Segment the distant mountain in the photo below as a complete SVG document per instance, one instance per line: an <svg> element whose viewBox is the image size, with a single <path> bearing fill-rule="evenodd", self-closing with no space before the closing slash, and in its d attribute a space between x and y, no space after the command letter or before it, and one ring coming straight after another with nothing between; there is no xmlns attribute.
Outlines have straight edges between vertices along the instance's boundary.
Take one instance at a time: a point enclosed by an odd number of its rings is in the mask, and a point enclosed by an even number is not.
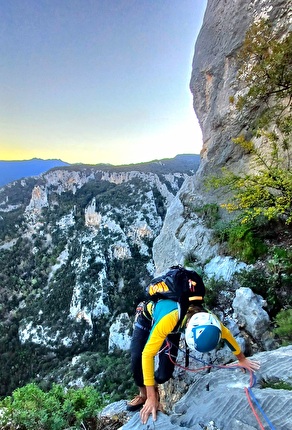
<svg viewBox="0 0 292 430"><path fill-rule="evenodd" d="M171 158L167 158L159 160L153 160L149 162L140 163L136 164L132 164L119 166L120 169L123 169L123 171L131 171L135 169L141 172L147 173L149 172L158 174L173 173L186 173L188 174L195 173L199 166L200 160L200 155L196 154L181 154Z"/></svg>
<svg viewBox="0 0 292 430"><path fill-rule="evenodd" d="M159 174L174 173L185 173L190 174L195 173L199 166L200 160L200 156L197 154L182 154L170 159L155 160L148 162L118 166L116 166L109 164L98 164L94 166L101 169L104 171L112 171L119 167L119 171L129 172L135 170L145 173L155 173ZM71 164L55 159L46 160L34 158L30 160L16 161L0 161L0 186L3 186L9 183L22 178L40 175L53 168L62 166L66 167L71 166L74 170L78 169L78 165L82 169L88 165L84 164Z"/></svg>
<svg viewBox="0 0 292 430"><path fill-rule="evenodd" d="M34 158L30 160L16 161L0 161L0 186L3 186L11 182L25 177L36 176L47 171L54 167L63 166L67 166L70 164L57 159L52 159L46 160Z"/></svg>

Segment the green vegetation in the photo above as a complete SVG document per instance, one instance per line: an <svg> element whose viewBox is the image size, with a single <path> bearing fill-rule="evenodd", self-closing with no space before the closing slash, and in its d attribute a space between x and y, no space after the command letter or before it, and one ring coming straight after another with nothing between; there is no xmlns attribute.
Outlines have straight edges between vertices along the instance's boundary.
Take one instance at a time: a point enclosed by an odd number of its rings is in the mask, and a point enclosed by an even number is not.
<svg viewBox="0 0 292 430"><path fill-rule="evenodd" d="M260 257L266 253L267 247L262 240L258 237L256 237L256 233L252 227L245 224L241 224L236 222L231 222L228 227L227 234L227 243L228 249L232 255L247 263L254 263Z"/></svg>
<svg viewBox="0 0 292 430"><path fill-rule="evenodd" d="M262 388L266 388L279 389L287 390L291 391L292 389L292 384L289 383L284 381L265 381L261 383Z"/></svg>
<svg viewBox="0 0 292 430"><path fill-rule="evenodd" d="M20 428L23 430L48 430L77 429L93 429L93 424L97 422L97 415L101 408L105 405L106 401L98 392L91 387L86 387L78 390L72 389L66 390L59 385L53 385L52 389L48 392L42 391L37 385L32 383L24 387L16 389L11 396L6 398L0 402L1 414L0 420L1 428L12 430Z"/></svg>
<svg viewBox="0 0 292 430"><path fill-rule="evenodd" d="M273 273L266 267L257 267L251 270L244 270L237 274L235 278L236 282L242 287L250 288L257 294L261 295L267 301L267 311L273 319L281 310L292 306L292 297L291 293L292 275L283 270L279 266L279 270L277 273Z"/></svg>
<svg viewBox="0 0 292 430"><path fill-rule="evenodd" d="M219 206L216 204L206 204L201 207L194 207L192 208L193 212L197 213L204 221L206 225L206 227L210 228L214 228L214 227L219 220L220 219L219 210Z"/></svg>
<svg viewBox="0 0 292 430"><path fill-rule="evenodd" d="M242 47L240 50L238 57L240 65L238 76L247 91L244 96L240 96L237 102L237 106L240 110L247 105L262 110L262 103L267 104L269 97L275 96L275 104L272 108L272 112L268 109L264 109L264 117L261 113L259 125L261 125L264 119L268 119L269 123L274 117L271 113L282 113L284 108L288 106L281 103L286 100L289 105L292 90L292 74L291 65L292 43L292 36L291 32L285 32L285 28L280 28L274 29L270 21L264 19L254 22L247 33Z"/></svg>
<svg viewBox="0 0 292 430"><path fill-rule="evenodd" d="M274 333L279 337L282 342L283 346L284 345L292 344L292 308L284 310L283 310L278 313L275 318L276 328L274 329Z"/></svg>
<svg viewBox="0 0 292 430"><path fill-rule="evenodd" d="M222 292L226 292L227 291L229 286L227 282L223 280L219 280L214 278L208 278L205 282L206 289L206 293L204 302L207 308L212 309L218 306L220 295Z"/></svg>

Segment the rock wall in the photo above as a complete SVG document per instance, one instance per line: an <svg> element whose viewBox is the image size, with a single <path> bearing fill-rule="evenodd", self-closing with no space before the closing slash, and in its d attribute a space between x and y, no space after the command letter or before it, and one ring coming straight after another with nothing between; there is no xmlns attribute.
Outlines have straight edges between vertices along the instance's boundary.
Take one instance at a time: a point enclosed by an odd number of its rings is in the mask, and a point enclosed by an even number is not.
<svg viewBox="0 0 292 430"><path fill-rule="evenodd" d="M240 147L232 142L232 138L246 130L250 121L248 115L241 117L229 100L231 96L235 97L241 89L236 79L238 67L236 55L243 42L247 30L254 20L265 17L271 19L274 25L280 23L288 28L291 23L291 13L288 1L282 0L256 0L252 1L240 0L226 0L222 1L214 0L209 0L207 6L202 26L196 42L190 86L193 97L193 104L203 133L203 147L201 153L201 164L195 175L186 179L178 194L169 207L161 233L154 242L153 253L157 273L161 272L171 265L179 263L183 264L188 254L195 255L198 262L204 265L218 255L218 246L212 244L212 230L206 226L202 217L198 216L196 209L209 204L226 202L226 194L219 191L207 191L203 184L208 174L216 175L223 166L227 166L235 172L242 171L248 169L250 160ZM227 274L229 262L222 260L216 263L225 265ZM226 218L232 216L225 211L220 214Z"/></svg>
<svg viewBox="0 0 292 430"><path fill-rule="evenodd" d="M233 169L239 168L246 164L247 160L243 157L240 148L232 143L231 138L236 136L246 129L248 125L248 117L243 119L230 102L229 98L236 95L241 90L236 79L236 75L238 68L236 57L238 50L241 46L248 28L256 20L262 18L269 18L276 26L277 20L283 24L288 23L291 18L291 3L284 0L257 0L251 1L239 0L235 2L231 0L220 1L216 0L209 0L207 6L202 27L196 42L190 88L193 95L193 104L203 133L203 148L201 152L202 161L198 173L199 177L226 165L232 164Z"/></svg>

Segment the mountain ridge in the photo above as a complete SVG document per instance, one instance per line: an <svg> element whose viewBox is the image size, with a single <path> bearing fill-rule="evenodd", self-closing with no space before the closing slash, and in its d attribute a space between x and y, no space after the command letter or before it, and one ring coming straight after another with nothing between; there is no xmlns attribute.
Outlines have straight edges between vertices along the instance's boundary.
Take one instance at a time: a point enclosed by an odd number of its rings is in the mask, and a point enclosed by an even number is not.
<svg viewBox="0 0 292 430"><path fill-rule="evenodd" d="M68 163L58 159L45 159L35 158L28 160L0 160L0 187L4 186L13 181L28 177L37 176L49 170L57 168L64 168L83 169L87 167L92 167L99 168L106 171L114 171L117 169L120 171L128 171L137 170L142 172L163 173L171 173L175 172L179 173L184 172L194 173L198 168L200 161L200 155L196 154L179 154L172 158L167 158L132 164L114 165L107 163L90 164L76 163Z"/></svg>

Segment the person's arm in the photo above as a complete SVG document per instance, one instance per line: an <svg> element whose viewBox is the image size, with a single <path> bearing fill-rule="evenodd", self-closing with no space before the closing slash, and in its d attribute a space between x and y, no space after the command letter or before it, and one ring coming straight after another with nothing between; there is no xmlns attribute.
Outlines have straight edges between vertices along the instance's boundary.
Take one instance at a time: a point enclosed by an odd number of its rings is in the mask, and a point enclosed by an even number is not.
<svg viewBox="0 0 292 430"><path fill-rule="evenodd" d="M159 351L164 341L167 337L173 330L177 324L179 317L177 309L168 313L164 316L153 326L146 344L142 353L142 365L144 384L146 386L155 386L154 373L154 358Z"/></svg>
<svg viewBox="0 0 292 430"><path fill-rule="evenodd" d="M179 318L177 310L174 310L160 319L158 323L154 325L152 329L142 354L142 364L144 383L146 387L147 399L140 413L142 423L145 425L151 413L155 422L156 419L158 406L160 405L157 397L157 392L155 388L154 369L154 357L159 351L168 334L171 333L177 324Z"/></svg>
<svg viewBox="0 0 292 430"><path fill-rule="evenodd" d="M245 356L241 350L240 347L230 331L221 323L221 335L222 339L226 342L229 347L238 360L239 367L240 366L251 371L255 371L259 369L260 368L260 364L259 362L255 360L251 360L245 357Z"/></svg>

